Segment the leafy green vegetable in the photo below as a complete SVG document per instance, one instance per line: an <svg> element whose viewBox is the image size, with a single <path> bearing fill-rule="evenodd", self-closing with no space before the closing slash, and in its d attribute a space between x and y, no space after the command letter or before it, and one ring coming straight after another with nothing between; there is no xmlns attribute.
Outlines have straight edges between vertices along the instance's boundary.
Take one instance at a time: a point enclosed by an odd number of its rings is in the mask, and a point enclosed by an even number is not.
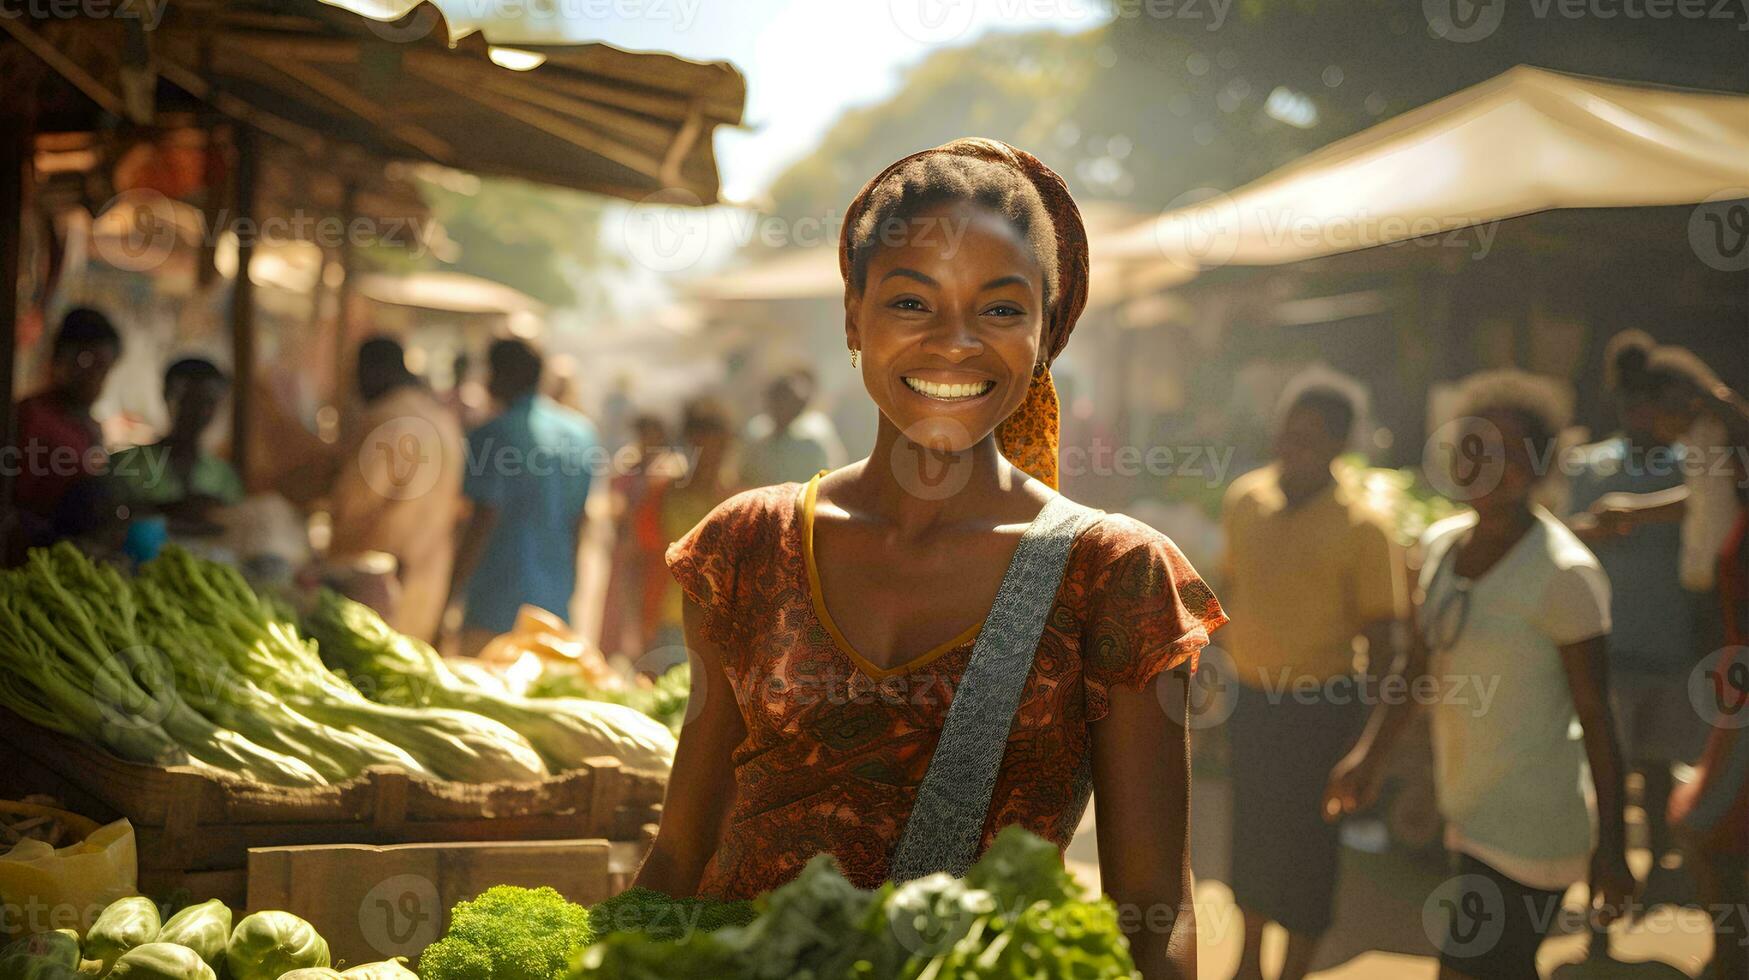
<svg viewBox="0 0 1749 980"><path fill-rule="evenodd" d="M589 939L589 915L584 907L568 902L552 888L529 889L497 885L470 901L461 902L452 910L449 930L444 938L426 949L420 957L418 973L425 980L559 980L566 976L572 953Z"/></svg>
<svg viewBox="0 0 1749 980"><path fill-rule="evenodd" d="M221 901L216 899L182 909L165 922L157 937L157 942L177 944L191 949L206 963L216 970L220 969L233 924L233 916L230 908Z"/></svg>
<svg viewBox="0 0 1749 980"><path fill-rule="evenodd" d="M342 974L330 968L324 967L313 967L294 970L280 975L279 980L341 980Z"/></svg>
<svg viewBox="0 0 1749 980"><path fill-rule="evenodd" d="M576 675L557 673L542 674L529 689L528 697L533 700L564 698L578 698L624 705L659 721L677 735L684 724L690 693L690 664L683 663L670 668L649 686L633 685L616 689L593 687Z"/></svg>
<svg viewBox="0 0 1749 980"><path fill-rule="evenodd" d="M227 944L225 958L230 980L278 980L284 973L303 968L331 966L331 959L328 944L307 921L285 911L263 911L246 916L237 926Z"/></svg>
<svg viewBox="0 0 1749 980"><path fill-rule="evenodd" d="M122 955L108 976L112 980L217 980L214 971L194 950L173 943L155 942L137 947Z"/></svg>
<svg viewBox="0 0 1749 980"><path fill-rule="evenodd" d="M668 941L681 938L693 931L712 932L731 925L745 925L754 919L754 909L749 901L721 901L705 898L677 899L650 889L638 887L628 890L588 908L591 939L614 932L640 931L653 939Z"/></svg>
<svg viewBox="0 0 1749 980"><path fill-rule="evenodd" d="M672 733L645 715L622 706L574 698L529 700L481 688L457 675L429 645L391 629L373 609L330 592L324 592L307 624L324 658L382 703L409 708L444 708L472 712L494 720L527 738L549 768L557 771L576 767L583 758L612 754L630 767L666 771L672 763L676 743Z"/></svg>
<svg viewBox="0 0 1749 980"><path fill-rule="evenodd" d="M71 968L78 966L81 956L79 943L76 935L68 931L56 931L31 935L16 940L0 948L0 964L4 964L14 958L26 958L55 963ZM3 971L0 976L8 976Z"/></svg>
<svg viewBox="0 0 1749 980"><path fill-rule="evenodd" d="M132 949L156 941L161 928L161 918L158 906L149 898L135 896L120 899L107 906L98 916L84 939L83 955L87 959L100 961L102 966L101 974L107 974L123 954Z"/></svg>
<svg viewBox="0 0 1749 980"><path fill-rule="evenodd" d="M963 881L942 875L861 892L844 879L829 856L817 856L794 881L755 901L753 921L710 932L692 928L669 940L667 931L637 929L607 932L578 954L572 977L578 980L692 980L749 978L753 980L1028 980L1043 977L1077 980L1130 980L1135 968L1109 900L1084 901L1053 845L1014 827L1004 831ZM631 904L636 909L649 900L640 897Z"/></svg>

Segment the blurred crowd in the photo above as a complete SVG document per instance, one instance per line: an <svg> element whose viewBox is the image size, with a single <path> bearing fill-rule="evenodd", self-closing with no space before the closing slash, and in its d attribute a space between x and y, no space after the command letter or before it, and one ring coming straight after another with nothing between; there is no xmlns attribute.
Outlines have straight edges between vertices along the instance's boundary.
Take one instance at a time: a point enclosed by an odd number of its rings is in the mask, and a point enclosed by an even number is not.
<svg viewBox="0 0 1749 980"><path fill-rule="evenodd" d="M1225 642L1231 676L1232 886L1246 925L1240 978L1261 978L1263 930L1273 922L1289 933L1283 980L1304 976L1334 915L1342 818L1372 807L1387 783L1387 760L1419 713L1431 724L1433 785L1458 881L1487 895L1452 897L1454 910L1504 900L1497 938L1468 944L1455 926L1441 957L1455 976L1528 978L1551 919L1521 913L1589 884L1601 926L1636 901L1737 907L1749 899L1749 743L1742 737L1749 616L1745 537L1749 511L1749 409L1697 356L1634 331L1614 338L1605 359L1617 430L1583 447L1562 447L1566 410L1542 378L1506 370L1460 381L1446 471L1426 475L1458 511L1409 542L1343 459L1364 408L1352 387L1313 374L1281 395L1271 459L1232 480L1222 501L1222 596L1233 617ZM360 345L353 374L355 404L326 464L327 568L375 568L381 588L360 590L400 630L466 656L512 628L524 604L566 617L573 608L592 495L606 495L593 524L609 531L598 644L652 675L685 660L680 596L665 568L664 550L736 490L807 478L848 461L807 369L771 377L744 420L712 397L689 400L675 420L635 410L622 387L605 400L599 427L578 409L574 365L554 364L529 340L501 338L487 348L483 382L459 359L451 387L439 393L413 371L399 341L379 335ZM103 313L73 309L54 336L46 386L17 405L16 546L68 541L123 562L146 560L166 543L218 535L246 496L240 474L206 445L233 381L210 360L179 358L162 371L168 427L157 441L109 452L92 412L123 342ZM1638 883L1626 862L1628 808L1642 812L1651 871ZM1746 976L1743 936L1716 943L1716 976Z"/></svg>

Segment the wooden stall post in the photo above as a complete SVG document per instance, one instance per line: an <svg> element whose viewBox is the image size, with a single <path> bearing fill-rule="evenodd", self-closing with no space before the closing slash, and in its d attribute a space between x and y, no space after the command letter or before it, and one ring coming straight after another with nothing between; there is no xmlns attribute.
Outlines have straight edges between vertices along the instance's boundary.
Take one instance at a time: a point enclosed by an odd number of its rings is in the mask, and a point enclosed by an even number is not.
<svg viewBox="0 0 1749 980"><path fill-rule="evenodd" d="M25 218L23 211L24 183L29 163L30 127L17 119L18 125L7 124L5 135L0 135L0 215L10 215L12 225L0 235L0 434L6 447L17 447L14 407L19 299L18 287ZM6 461L8 465L0 466L0 515L14 516L12 461ZM16 531L5 518L0 518L0 556L7 555L11 542L7 539Z"/></svg>
<svg viewBox="0 0 1749 980"><path fill-rule="evenodd" d="M248 487L250 478L248 441L251 409L254 398L256 355L254 317L253 284L250 273L255 243L259 230L256 213L256 143L253 128L239 124L233 134L237 152L236 190L237 230L237 264L230 310L234 381L232 391L233 406L231 451L233 465Z"/></svg>

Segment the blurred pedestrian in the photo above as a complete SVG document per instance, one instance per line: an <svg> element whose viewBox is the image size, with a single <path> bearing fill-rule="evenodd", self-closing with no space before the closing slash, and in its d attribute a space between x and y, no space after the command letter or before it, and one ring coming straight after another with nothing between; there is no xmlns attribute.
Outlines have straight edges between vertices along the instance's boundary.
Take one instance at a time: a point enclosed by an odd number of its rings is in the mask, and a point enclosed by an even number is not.
<svg viewBox="0 0 1749 980"><path fill-rule="evenodd" d="M1261 978L1261 945L1266 923L1276 922L1289 932L1282 980L1296 980L1307 973L1321 937L1331 925L1339 864L1339 838L1335 825L1323 820L1322 801L1328 771L1352 748L1365 722L1367 708L1357 696L1356 641L1363 641L1375 662L1389 662L1393 625L1407 614L1404 563L1385 516L1363 503L1352 486L1354 475L1336 459L1348 443L1358 410L1353 396L1331 385L1312 385L1289 391L1276 430L1273 463L1238 478L1229 489L1223 510L1228 566L1224 581L1232 616L1230 653L1238 670L1237 705L1227 728L1232 746L1232 890L1245 919L1245 944L1237 977Z"/></svg>
<svg viewBox="0 0 1749 980"><path fill-rule="evenodd" d="M19 402L16 408L17 444L21 454L13 494L24 541L33 546L53 541L52 524L63 496L79 481L105 472L107 464L101 429L92 411L121 352L120 336L108 318L92 308L75 308L65 315L51 345L48 385L44 390Z"/></svg>
<svg viewBox="0 0 1749 980"><path fill-rule="evenodd" d="M1678 522L1647 524L1632 533L1623 533L1628 522L1616 518L1606 527L1597 515L1621 495L1657 494L1683 487L1682 438L1695 421L1692 412L1680 407L1675 389L1686 387L1678 374L1649 367L1653 340L1641 331L1627 331L1613 338L1606 353L1606 385L1614 400L1621 428L1615 436L1576 450L1579 467L1571 482L1571 526L1597 557L1610 580L1612 629L1608 642L1612 700L1626 761L1643 776L1640 804L1645 816L1654 863L1647 885L1647 899L1681 892L1665 862L1676 846L1664 817L1673 783L1673 766L1695 762L1706 740L1706 725L1691 706L1687 688L1689 672L1702 656L1694 622L1703 605L1715 603L1715 596L1684 589L1681 573L1682 534Z"/></svg>
<svg viewBox="0 0 1749 980"><path fill-rule="evenodd" d="M649 611L663 600L671 581L661 556L668 542L661 525L659 482L667 478L659 464L670 455L667 428L661 417L641 414L631 422L635 440L630 453L616 453L616 459L626 459L625 467L610 481L611 509L614 532L599 644L604 654L634 657L646 651L650 639L644 630L652 615Z"/></svg>
<svg viewBox="0 0 1749 980"><path fill-rule="evenodd" d="M1609 703L1610 584L1597 560L1566 526L1532 500L1565 418L1545 383L1521 372L1500 371L1474 375L1459 386L1460 445L1476 450L1451 471L1473 509L1436 523L1424 534L1414 644L1389 682L1399 691L1438 687L1431 711L1436 791L1458 877L1442 903L1452 915L1441 953L1442 976L1490 980L1536 980L1536 955L1570 884L1587 880L1599 928L1620 915L1636 887L1626 861L1622 760ZM1386 757L1401 737L1415 702L1405 698L1381 698L1356 749L1333 770L1325 807L1332 818L1364 808L1376 798ZM1576 718L1583 741L1569 735Z"/></svg>
<svg viewBox="0 0 1749 980"><path fill-rule="evenodd" d="M384 616L396 630L429 642L437 637L449 591L455 548L454 533L460 513L464 462L461 429L451 411L407 368L401 343L381 335L362 342L357 355L356 381L364 408L347 440L331 502L332 524L330 556L341 560L375 551L395 557L399 596Z"/></svg>
<svg viewBox="0 0 1749 980"><path fill-rule="evenodd" d="M740 462L740 484L749 487L760 487L792 481L805 481L822 470L834 469L845 464L845 451L829 418L811 407L817 388L814 374L806 369L796 369L782 374L771 382L765 393L764 413L754 418L748 427Z"/></svg>
<svg viewBox="0 0 1749 980"><path fill-rule="evenodd" d="M158 442L117 452L111 459L110 472L116 478L122 498L137 507L159 511L167 517L178 533L214 533L213 514L217 509L241 502L245 495L240 476L226 460L205 451L202 442L229 390L230 378L212 362L202 358L180 358L165 370L163 394L170 420L168 432Z"/></svg>
<svg viewBox="0 0 1749 980"><path fill-rule="evenodd" d="M579 547L586 520L585 506L600 446L589 420L540 394L544 357L536 347L519 337L496 340L488 349L489 393L503 411L468 435L463 492L474 508L464 527L457 551L451 594L464 600L460 649L471 656L495 636L513 628L519 607L526 603L567 619L576 582Z"/></svg>
<svg viewBox="0 0 1749 980"><path fill-rule="evenodd" d="M687 533L736 490L726 475L732 439L727 411L714 399L698 398L685 405L680 432L681 452L686 461L685 471L656 485L655 500L663 549ZM644 632L649 639L649 647L638 661L639 670L656 675L685 660L683 615L684 595L678 584L669 576L664 583L661 602L648 608L650 616Z"/></svg>

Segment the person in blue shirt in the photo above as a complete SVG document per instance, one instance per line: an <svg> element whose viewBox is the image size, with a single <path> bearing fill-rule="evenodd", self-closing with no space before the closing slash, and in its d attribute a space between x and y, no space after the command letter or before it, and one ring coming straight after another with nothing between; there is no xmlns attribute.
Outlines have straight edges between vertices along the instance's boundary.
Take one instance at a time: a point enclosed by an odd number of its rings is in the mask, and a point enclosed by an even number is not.
<svg viewBox="0 0 1749 980"><path fill-rule="evenodd" d="M464 600L460 651L473 656L492 637L512 629L521 605L533 605L565 619L575 586L579 544L592 474L606 459L590 421L539 393L544 363L540 351L524 340L512 338L495 341L488 350L489 392L503 412L467 435L463 492L474 507L459 543L451 594Z"/></svg>
<svg viewBox="0 0 1749 980"><path fill-rule="evenodd" d="M1621 428L1617 435L1578 449L1578 465L1571 481L1571 527L1596 556L1611 581L1613 630L1608 639L1612 703L1628 764L1644 776L1641 799L1656 863L1647 887L1648 902L1682 890L1662 861L1676 846L1665 819L1675 764L1695 762L1705 743L1707 726L1690 705L1687 689L1690 670L1701 657L1695 618L1699 598L1685 590L1680 579L1681 531L1678 523L1648 524L1624 535L1597 517L1613 495L1655 493L1684 485L1680 438L1689 421L1666 412L1668 380L1642 368L1653 341L1641 331L1627 331L1612 338L1605 355L1606 384L1614 400Z"/></svg>

